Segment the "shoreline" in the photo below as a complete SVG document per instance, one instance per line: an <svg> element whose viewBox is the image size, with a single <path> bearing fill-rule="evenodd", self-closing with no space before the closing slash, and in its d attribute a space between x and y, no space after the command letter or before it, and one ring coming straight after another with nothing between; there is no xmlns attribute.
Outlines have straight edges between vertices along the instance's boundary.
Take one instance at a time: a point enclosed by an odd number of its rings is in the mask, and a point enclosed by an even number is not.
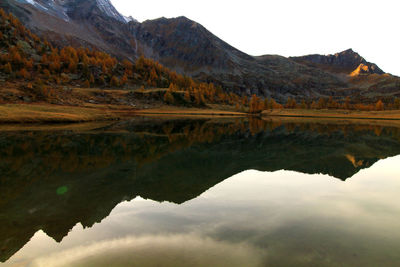
<svg viewBox="0 0 400 267"><path fill-rule="evenodd" d="M373 111L365 111L343 110L326 110L328 109L320 110L314 110L292 109L290 110L286 109L280 110L264 111L260 114L262 118L271 117L281 117L304 118L312 118L331 119L370 120L391 120L395 121L400 120L400 110Z"/></svg>
<svg viewBox="0 0 400 267"><path fill-rule="evenodd" d="M141 109L136 109L127 106L111 105L70 106L48 104L46 103L36 103L34 104L4 104L0 105L0 125L11 124L52 124L75 123L98 122L114 121L141 116L150 116L197 117L246 117L247 113L214 109L181 108L166 106L157 108Z"/></svg>
<svg viewBox="0 0 400 267"><path fill-rule="evenodd" d="M238 112L219 107L199 108L176 107L172 106L150 107L146 109L139 109L128 106L116 105L94 105L74 106L58 105L43 103L36 103L32 104L0 104L0 124L52 124L73 123L96 122L102 122L122 120L139 116L146 117L204 117L216 118L231 117L235 118L246 117L251 117L255 115L242 112ZM261 119L270 118L284 118L323 119L356 120L373 120L400 121L400 110L372 111L332 110L320 110L285 109L281 110L268 110L254 116Z"/></svg>

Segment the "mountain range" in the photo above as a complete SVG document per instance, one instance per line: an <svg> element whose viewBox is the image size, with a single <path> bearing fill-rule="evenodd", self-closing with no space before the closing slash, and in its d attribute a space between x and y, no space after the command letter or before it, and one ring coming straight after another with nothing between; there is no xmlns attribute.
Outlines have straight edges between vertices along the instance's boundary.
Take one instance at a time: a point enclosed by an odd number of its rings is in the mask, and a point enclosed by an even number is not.
<svg viewBox="0 0 400 267"><path fill-rule="evenodd" d="M142 55L151 58L180 73L188 75L201 81L212 82L223 87L226 91L249 95L254 93L264 97L272 97L282 102L291 97L298 99L326 97L331 96L341 98L349 96L368 101L387 97L400 96L400 79L383 71L375 64L368 61L351 49L332 55L311 55L299 57L286 57L275 55L251 56L233 47L216 36L198 23L185 17L162 18L140 22L131 17L126 17L120 14L109 0L2 0L0 7L18 17L29 29L59 46L69 45L95 48L109 53L119 58L133 61Z"/></svg>

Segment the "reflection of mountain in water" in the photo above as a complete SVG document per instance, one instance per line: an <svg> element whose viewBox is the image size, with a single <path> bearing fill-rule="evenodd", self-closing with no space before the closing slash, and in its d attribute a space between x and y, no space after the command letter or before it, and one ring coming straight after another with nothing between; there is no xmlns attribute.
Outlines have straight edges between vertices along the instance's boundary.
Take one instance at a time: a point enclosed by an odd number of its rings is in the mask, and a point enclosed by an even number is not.
<svg viewBox="0 0 400 267"><path fill-rule="evenodd" d="M372 128L368 126L344 126L321 124L279 124L253 120L249 122L232 121L220 123L202 120L198 121L166 121L162 122L136 121L121 123L93 132L78 133L70 132L17 132L0 134L0 172L1 176L0 185L0 260L5 261L15 253L40 229L59 242L67 235L71 228L80 221L84 227L89 227L105 218L118 203L139 196L153 200L180 203L190 200L227 178L244 170L255 169L262 171L291 170L306 173L324 173L345 180L363 168L367 168L380 159L400 154L399 132L397 128Z"/></svg>

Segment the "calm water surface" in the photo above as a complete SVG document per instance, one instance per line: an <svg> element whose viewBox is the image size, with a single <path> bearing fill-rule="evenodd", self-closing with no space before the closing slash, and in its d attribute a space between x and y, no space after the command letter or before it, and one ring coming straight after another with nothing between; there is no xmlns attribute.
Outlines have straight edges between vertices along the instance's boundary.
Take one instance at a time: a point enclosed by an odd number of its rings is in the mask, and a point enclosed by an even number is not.
<svg viewBox="0 0 400 267"><path fill-rule="evenodd" d="M61 127L45 131L39 129L5 127L0 133L0 266L352 266L400 266L400 155L400 129L385 122L310 122L302 120L271 121L235 119L202 120L184 119L135 119L130 121L100 126L83 127L73 130Z"/></svg>

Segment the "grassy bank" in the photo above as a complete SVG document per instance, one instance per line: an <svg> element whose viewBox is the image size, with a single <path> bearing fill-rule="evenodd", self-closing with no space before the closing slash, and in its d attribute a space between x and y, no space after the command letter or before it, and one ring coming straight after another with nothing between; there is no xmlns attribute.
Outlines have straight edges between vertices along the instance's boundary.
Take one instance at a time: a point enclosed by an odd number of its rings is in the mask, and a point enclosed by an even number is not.
<svg viewBox="0 0 400 267"><path fill-rule="evenodd" d="M128 106L116 105L103 105L87 104L83 106L69 106L55 105L44 103L37 103L33 104L8 104L0 105L0 123L65 123L86 122L101 121L118 120L135 116L204 116L244 116L247 114L237 112L207 108L208 109L190 108L185 108L166 106L162 106L158 108L140 109L136 109Z"/></svg>
<svg viewBox="0 0 400 267"><path fill-rule="evenodd" d="M325 118L348 119L365 119L388 120L400 120L400 110L373 111L367 111L345 110L330 110L324 109L320 110L290 109L280 109L276 110L266 110L262 112L262 116L267 117L290 117L313 118Z"/></svg>
<svg viewBox="0 0 400 267"><path fill-rule="evenodd" d="M80 106L62 105L56 105L44 103L36 103L34 104L6 104L0 105L0 123L64 123L93 122L117 120L123 119L135 116L152 116L156 117L169 116L180 117L184 116L205 117L243 117L248 115L245 113L233 111L232 107L228 106L208 106L203 108L187 107L180 107L164 105L156 107L154 105L147 108L141 108L123 105L89 104L87 103ZM267 118L280 118L291 118L330 119L353 119L361 120L365 119L372 120L400 120L400 111L396 110L386 111L360 111L338 110L312 110L290 109L281 109L283 110L262 111L262 117Z"/></svg>
<svg viewBox="0 0 400 267"><path fill-rule="evenodd" d="M65 106L46 104L7 104L3 105L0 105L0 123L61 123L66 122L70 123L74 122L78 122L101 121L118 119L118 115L113 112L114 111L103 106L99 107L87 107Z"/></svg>
<svg viewBox="0 0 400 267"><path fill-rule="evenodd" d="M222 116L239 117L243 117L248 115L245 113L226 110L213 108L207 108L202 109L198 108L190 108L172 107L166 106L164 107L138 110L134 113L138 115L151 116L207 116L205 117L212 116Z"/></svg>

